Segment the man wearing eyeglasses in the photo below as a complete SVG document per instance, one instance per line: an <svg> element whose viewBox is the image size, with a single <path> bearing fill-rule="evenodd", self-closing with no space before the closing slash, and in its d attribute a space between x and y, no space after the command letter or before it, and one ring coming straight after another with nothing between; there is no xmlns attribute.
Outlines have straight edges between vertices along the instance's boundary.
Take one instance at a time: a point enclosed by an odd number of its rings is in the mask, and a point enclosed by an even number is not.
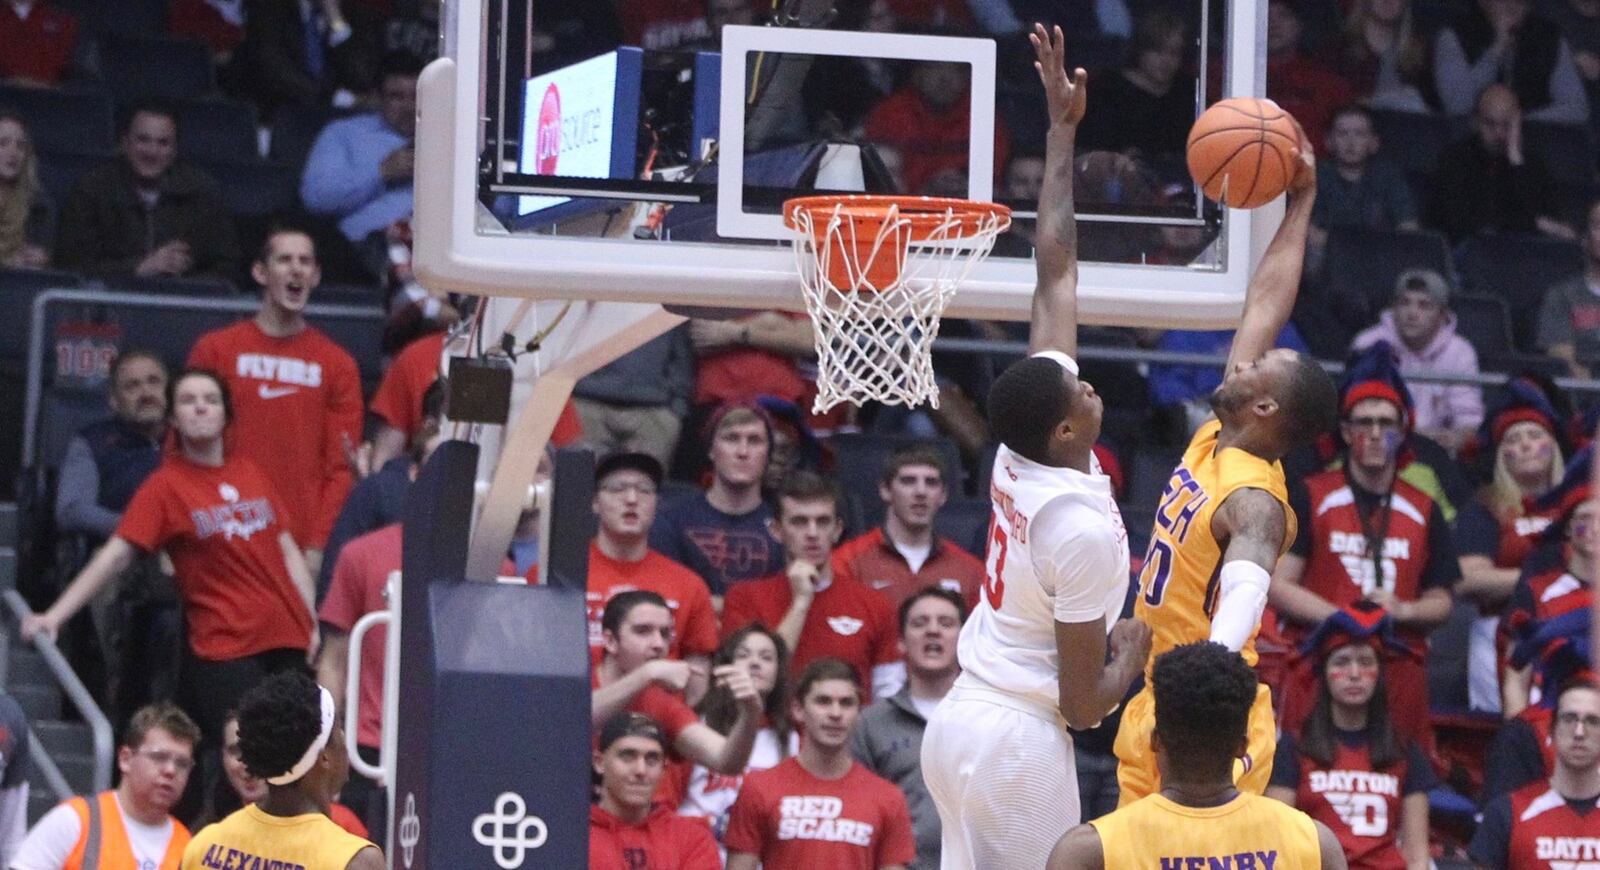
<svg viewBox="0 0 1600 870"><path fill-rule="evenodd" d="M1473 863L1480 868L1530 870L1594 866L1600 862L1600 688L1589 679L1568 682L1557 701L1553 727L1556 762L1551 776L1489 802L1468 851Z"/></svg>
<svg viewBox="0 0 1600 870"><path fill-rule="evenodd" d="M590 546L587 584L588 636L593 662L598 663L605 653L601 619L607 602L618 593L636 589L654 592L665 598L674 620L674 633L666 657L690 662L693 675L684 695L691 706L705 693L710 657L718 645L716 616L706 584L695 572L650 548L648 536L656 514L659 487L665 473L660 462L648 454L635 452L610 455L597 464L593 509L598 519L598 531Z"/></svg>
<svg viewBox="0 0 1600 870"><path fill-rule="evenodd" d="M1428 633L1449 618L1452 586L1461 579L1454 541L1442 508L1425 490L1409 481L1402 468L1409 462L1412 406L1405 386L1384 345L1354 363L1341 395L1340 441L1344 446L1332 468L1306 478L1289 493L1299 521L1299 535L1289 552L1279 560L1268 599L1284 624L1285 640L1297 648L1326 617L1363 598L1384 608L1395 621L1399 638L1416 654L1390 663L1387 679L1391 720L1398 735L1431 751L1433 741L1426 700L1425 659ZM1317 682L1309 657L1292 663L1281 694L1282 727L1296 733L1316 702Z"/></svg>
<svg viewBox="0 0 1600 870"><path fill-rule="evenodd" d="M182 795L194 765L194 750L201 732L189 717L169 702L141 708L130 720L117 760L122 779L118 787L94 797L74 797L51 810L29 832L9 864L9 870L76 870L81 867L96 867L102 870L137 870L176 867L191 836L187 828L169 814Z"/></svg>

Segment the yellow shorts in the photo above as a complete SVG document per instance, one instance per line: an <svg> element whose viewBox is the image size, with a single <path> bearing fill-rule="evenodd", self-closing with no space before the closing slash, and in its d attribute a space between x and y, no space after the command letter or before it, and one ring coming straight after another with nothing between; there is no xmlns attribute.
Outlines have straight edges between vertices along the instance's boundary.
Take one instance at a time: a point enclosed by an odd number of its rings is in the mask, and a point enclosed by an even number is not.
<svg viewBox="0 0 1600 870"><path fill-rule="evenodd" d="M1150 736L1154 726L1154 700L1148 686L1127 703L1113 749L1119 761L1117 773L1120 787L1119 806L1124 806L1159 790L1159 776L1154 755L1150 747ZM1270 778L1276 746L1276 726L1270 691L1266 685L1258 685L1256 698L1250 710L1246 757L1236 760L1234 774L1235 783L1244 792L1263 794Z"/></svg>

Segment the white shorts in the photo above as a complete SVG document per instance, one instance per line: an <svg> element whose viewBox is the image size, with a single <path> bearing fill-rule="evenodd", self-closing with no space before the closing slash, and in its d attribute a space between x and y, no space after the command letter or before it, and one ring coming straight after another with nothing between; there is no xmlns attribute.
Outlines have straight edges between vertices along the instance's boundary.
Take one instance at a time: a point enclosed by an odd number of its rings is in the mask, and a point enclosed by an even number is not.
<svg viewBox="0 0 1600 870"><path fill-rule="evenodd" d="M963 692L958 686L939 704L924 733L921 758L923 779L937 807L941 823L941 867L945 870L1037 870L1044 867L1059 838L1080 821L1080 802L1072 740L1064 728L1018 706L996 703L984 693Z"/></svg>

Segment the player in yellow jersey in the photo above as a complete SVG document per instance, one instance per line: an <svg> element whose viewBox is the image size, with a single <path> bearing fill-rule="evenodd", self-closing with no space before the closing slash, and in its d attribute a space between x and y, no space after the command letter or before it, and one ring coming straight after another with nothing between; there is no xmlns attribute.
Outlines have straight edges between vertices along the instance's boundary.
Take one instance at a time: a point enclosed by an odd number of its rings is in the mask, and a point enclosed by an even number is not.
<svg viewBox="0 0 1600 870"><path fill-rule="evenodd" d="M1156 659L1150 681L1155 705L1155 728L1149 735L1162 783L1160 791L1064 834L1049 857L1046 870L1154 870L1227 867L1233 870L1346 870L1347 861L1333 832L1304 813L1269 798L1240 791L1233 782L1232 763L1247 741L1247 729L1257 694L1256 674L1240 655L1216 643L1202 642L1179 646Z"/></svg>
<svg viewBox="0 0 1600 870"><path fill-rule="evenodd" d="M1205 640L1217 641L1255 664L1254 641L1276 560L1294 539L1295 529L1279 458L1302 442L1333 426L1339 398L1333 382L1312 358L1291 350L1271 349L1293 308L1302 273L1305 245L1315 193L1315 166L1309 145L1301 144L1284 219L1249 284L1242 321L1234 339L1223 381L1210 399L1217 418L1200 427L1170 479L1160 502L1140 577L1135 613L1153 632L1151 659L1179 645ZM1148 687L1128 703L1115 744L1122 805L1154 792L1160 783L1149 743L1154 707ZM1240 788L1261 795L1267 783L1276 744L1270 693L1263 685L1250 715L1250 741L1238 771Z"/></svg>
<svg viewBox="0 0 1600 870"><path fill-rule="evenodd" d="M180 866L181 870L223 870L227 868L282 867L303 870L387 870L382 854L375 845L340 828L327 815L331 803L348 778L349 766L342 726L337 722L332 695L301 673L290 671L269 677L242 698L239 713L239 753L248 771L268 782L268 794L257 803L247 805L221 821L206 827L191 839Z"/></svg>

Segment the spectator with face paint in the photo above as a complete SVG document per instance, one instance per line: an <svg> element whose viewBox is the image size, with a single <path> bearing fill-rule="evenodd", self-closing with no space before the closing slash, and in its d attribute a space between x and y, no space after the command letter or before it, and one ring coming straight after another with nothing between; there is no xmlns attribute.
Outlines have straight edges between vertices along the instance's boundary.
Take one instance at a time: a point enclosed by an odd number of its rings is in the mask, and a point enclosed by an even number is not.
<svg viewBox="0 0 1600 870"><path fill-rule="evenodd" d="M1458 515L1455 534L1462 577L1456 593L1474 600L1480 609L1470 633L1468 669L1469 702L1472 709L1495 713L1501 710L1500 659L1496 639L1502 613L1520 577L1523 564L1534 551L1543 532L1556 517L1556 506L1540 500L1561 481L1565 463L1559 412L1535 381L1520 377L1507 384L1506 393L1480 429L1479 442L1491 446L1492 468L1490 481Z"/></svg>
<svg viewBox="0 0 1600 870"><path fill-rule="evenodd" d="M1386 345L1379 345L1353 360L1342 391L1340 433L1344 449L1338 466L1311 476L1290 490L1298 521L1298 537L1277 566L1270 593L1271 605L1285 621L1284 634L1289 643L1303 643L1317 626L1341 609L1364 599L1386 610L1393 619L1399 636L1416 658L1394 662L1387 677L1397 733L1428 748L1433 745L1427 707L1413 700L1426 697L1425 658L1428 632L1447 620L1452 605L1450 589L1460 578L1454 542L1441 507L1425 490L1401 478L1411 426L1411 401ZM1285 730L1295 731L1303 724L1315 703L1317 679L1310 660L1303 657L1292 664L1279 708Z"/></svg>
<svg viewBox="0 0 1600 870"><path fill-rule="evenodd" d="M1550 548L1529 558L1507 607L1502 630L1513 647L1502 674L1503 710L1508 719L1522 712L1549 689L1532 665L1548 644L1558 639L1588 643L1592 597L1591 587L1595 574L1596 538L1600 508L1590 497L1588 454L1575 460L1562 486L1548 496L1546 504L1556 504L1560 519L1544 533Z"/></svg>
<svg viewBox="0 0 1600 870"><path fill-rule="evenodd" d="M1416 744L1399 739L1391 722L1385 680L1387 664L1412 652L1393 633L1393 618L1370 602L1359 602L1332 615L1308 640L1304 653L1314 659L1317 681L1316 705L1298 734L1284 733L1279 741L1267 795L1303 810L1336 833L1352 868L1405 868L1421 870L1429 866L1427 792L1437 783L1430 763Z"/></svg>

